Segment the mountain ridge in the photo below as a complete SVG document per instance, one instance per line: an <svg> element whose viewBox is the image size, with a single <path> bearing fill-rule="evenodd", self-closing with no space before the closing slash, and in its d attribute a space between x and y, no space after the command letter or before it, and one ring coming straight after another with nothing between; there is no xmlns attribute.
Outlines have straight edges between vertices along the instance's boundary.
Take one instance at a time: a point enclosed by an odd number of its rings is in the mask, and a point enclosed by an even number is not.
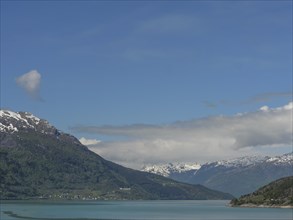
<svg viewBox="0 0 293 220"><path fill-rule="evenodd" d="M177 172L177 173L181 173L189 171L193 171L196 172L199 168L200 170L201 165L197 163L167 163L169 164L152 165L146 166L148 165L143 166L143 167L141 170L145 172L148 172L161 175L167 177L172 173Z"/></svg>
<svg viewBox="0 0 293 220"><path fill-rule="evenodd" d="M182 171L175 170L173 166L171 170L167 163L167 165L153 165L148 167L146 166L142 169L145 171L160 174L178 181L194 184L201 184L210 188L230 193L237 197L238 196L252 192L262 186L276 179L288 176L293 175L293 152L279 156L270 157L268 156L249 156L226 160L211 162L198 165L197 169L193 169ZM183 163L179 167L184 165Z"/></svg>
<svg viewBox="0 0 293 220"><path fill-rule="evenodd" d="M232 167L245 167L253 165L264 162L274 162L275 164L290 163L292 160L293 152L289 152L291 153L286 153L282 155L275 156L269 157L271 156L261 156L259 155L247 156L235 158L228 160L222 160L200 164L201 163L178 163L180 162L174 163L170 163L154 165L144 165L141 170L146 172L161 173L166 175L172 172L176 172L180 173L190 171L196 171L200 169L204 166L209 166L211 165L217 167L217 166Z"/></svg>

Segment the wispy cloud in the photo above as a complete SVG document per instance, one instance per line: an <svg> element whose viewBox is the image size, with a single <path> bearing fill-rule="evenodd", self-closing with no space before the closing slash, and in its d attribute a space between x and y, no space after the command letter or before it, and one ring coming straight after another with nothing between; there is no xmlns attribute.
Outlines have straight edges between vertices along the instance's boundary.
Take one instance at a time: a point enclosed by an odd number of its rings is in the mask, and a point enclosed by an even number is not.
<svg viewBox="0 0 293 220"><path fill-rule="evenodd" d="M291 98L292 101L293 96L292 91L290 92L272 92L259 94L253 97L244 102L247 103L254 103L265 102L270 101L270 100L284 97L285 98Z"/></svg>
<svg viewBox="0 0 293 220"><path fill-rule="evenodd" d="M33 99L39 101L43 100L42 99L40 95L40 94L41 74L36 70L33 70L29 72L22 75L17 78L16 77L16 82L20 87L24 89L27 94Z"/></svg>
<svg viewBox="0 0 293 220"><path fill-rule="evenodd" d="M202 104L207 108L216 108L220 106L233 106L246 105L263 103L267 103L274 100L279 100L283 99L284 100L288 100L292 101L293 97L293 93L290 91L286 91L282 92L273 92L261 93L248 98L244 100L232 101L225 100L217 101L210 101L206 100L202 101Z"/></svg>
<svg viewBox="0 0 293 220"><path fill-rule="evenodd" d="M292 120L291 116L293 103L292 102L287 105L277 108L262 107L258 111L230 116L220 116L177 122L172 124L160 125L143 125L111 126L79 126L72 129L78 132L84 132L99 135L108 135L116 137L124 137L128 140L123 140L119 139L111 142L103 142L89 146L91 150L109 159L122 164L134 167L138 167L143 164L150 163L157 163L175 161L197 161L201 162L220 159L248 154L258 147L268 147L291 146L292 142Z"/></svg>
<svg viewBox="0 0 293 220"><path fill-rule="evenodd" d="M180 33L184 31L189 31L192 29L196 29L198 30L200 26L200 22L199 21L196 17L188 15L180 14L168 14L158 17L154 18L141 22L137 31L141 33L156 34L176 33L176 34Z"/></svg>
<svg viewBox="0 0 293 220"><path fill-rule="evenodd" d="M212 109L216 108L216 107L219 105L213 102L207 101L203 101L202 104L206 107Z"/></svg>

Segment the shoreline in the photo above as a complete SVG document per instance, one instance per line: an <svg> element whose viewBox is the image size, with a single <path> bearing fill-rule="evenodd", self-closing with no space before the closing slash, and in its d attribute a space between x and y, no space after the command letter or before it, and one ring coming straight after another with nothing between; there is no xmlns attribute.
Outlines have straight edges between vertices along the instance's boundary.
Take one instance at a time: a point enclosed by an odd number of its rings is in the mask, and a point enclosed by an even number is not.
<svg viewBox="0 0 293 220"><path fill-rule="evenodd" d="M289 209L293 209L293 206L291 205L258 205L250 203L249 204L235 205L229 204L230 207L248 208L276 208Z"/></svg>

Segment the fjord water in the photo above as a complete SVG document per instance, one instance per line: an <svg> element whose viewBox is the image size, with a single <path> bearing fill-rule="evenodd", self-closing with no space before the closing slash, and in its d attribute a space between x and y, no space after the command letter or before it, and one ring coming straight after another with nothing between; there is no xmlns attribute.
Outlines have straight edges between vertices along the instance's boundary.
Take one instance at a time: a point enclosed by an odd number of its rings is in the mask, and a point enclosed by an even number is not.
<svg viewBox="0 0 293 220"><path fill-rule="evenodd" d="M229 201L86 201L82 202L70 201L8 201L1 201L1 220L14 220L18 219L37 220L114 220L112 219L120 220L292 220L293 209L269 208L232 208L227 206Z"/></svg>

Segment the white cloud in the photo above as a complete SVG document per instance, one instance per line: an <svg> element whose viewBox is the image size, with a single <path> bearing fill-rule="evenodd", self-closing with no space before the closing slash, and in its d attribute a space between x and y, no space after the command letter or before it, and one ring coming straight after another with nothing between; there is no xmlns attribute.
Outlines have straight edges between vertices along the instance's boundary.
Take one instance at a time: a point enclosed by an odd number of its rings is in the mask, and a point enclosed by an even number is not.
<svg viewBox="0 0 293 220"><path fill-rule="evenodd" d="M117 140L109 142L102 142L97 145L91 145L90 149L108 159L124 165L139 168L142 164L180 161L183 162L204 162L249 154L257 152L257 148L288 146L292 146L292 109L293 103L277 108L262 107L260 110L254 112L238 114L233 116L225 116L211 117L180 122L164 125L139 125L117 126L105 126L79 127L73 128L77 131L113 136L117 138L121 136L129 140Z"/></svg>
<svg viewBox="0 0 293 220"><path fill-rule="evenodd" d="M29 96L36 100L41 100L40 93L41 74L36 70L33 70L20 76L16 79L16 83L22 88L26 91Z"/></svg>
<svg viewBox="0 0 293 220"><path fill-rule="evenodd" d="M267 106L263 106L259 109L262 111L268 111L269 109L269 107Z"/></svg>
<svg viewBox="0 0 293 220"><path fill-rule="evenodd" d="M86 146L95 145L99 144L101 141L96 139L87 139L83 137L78 140L82 143L82 144Z"/></svg>

